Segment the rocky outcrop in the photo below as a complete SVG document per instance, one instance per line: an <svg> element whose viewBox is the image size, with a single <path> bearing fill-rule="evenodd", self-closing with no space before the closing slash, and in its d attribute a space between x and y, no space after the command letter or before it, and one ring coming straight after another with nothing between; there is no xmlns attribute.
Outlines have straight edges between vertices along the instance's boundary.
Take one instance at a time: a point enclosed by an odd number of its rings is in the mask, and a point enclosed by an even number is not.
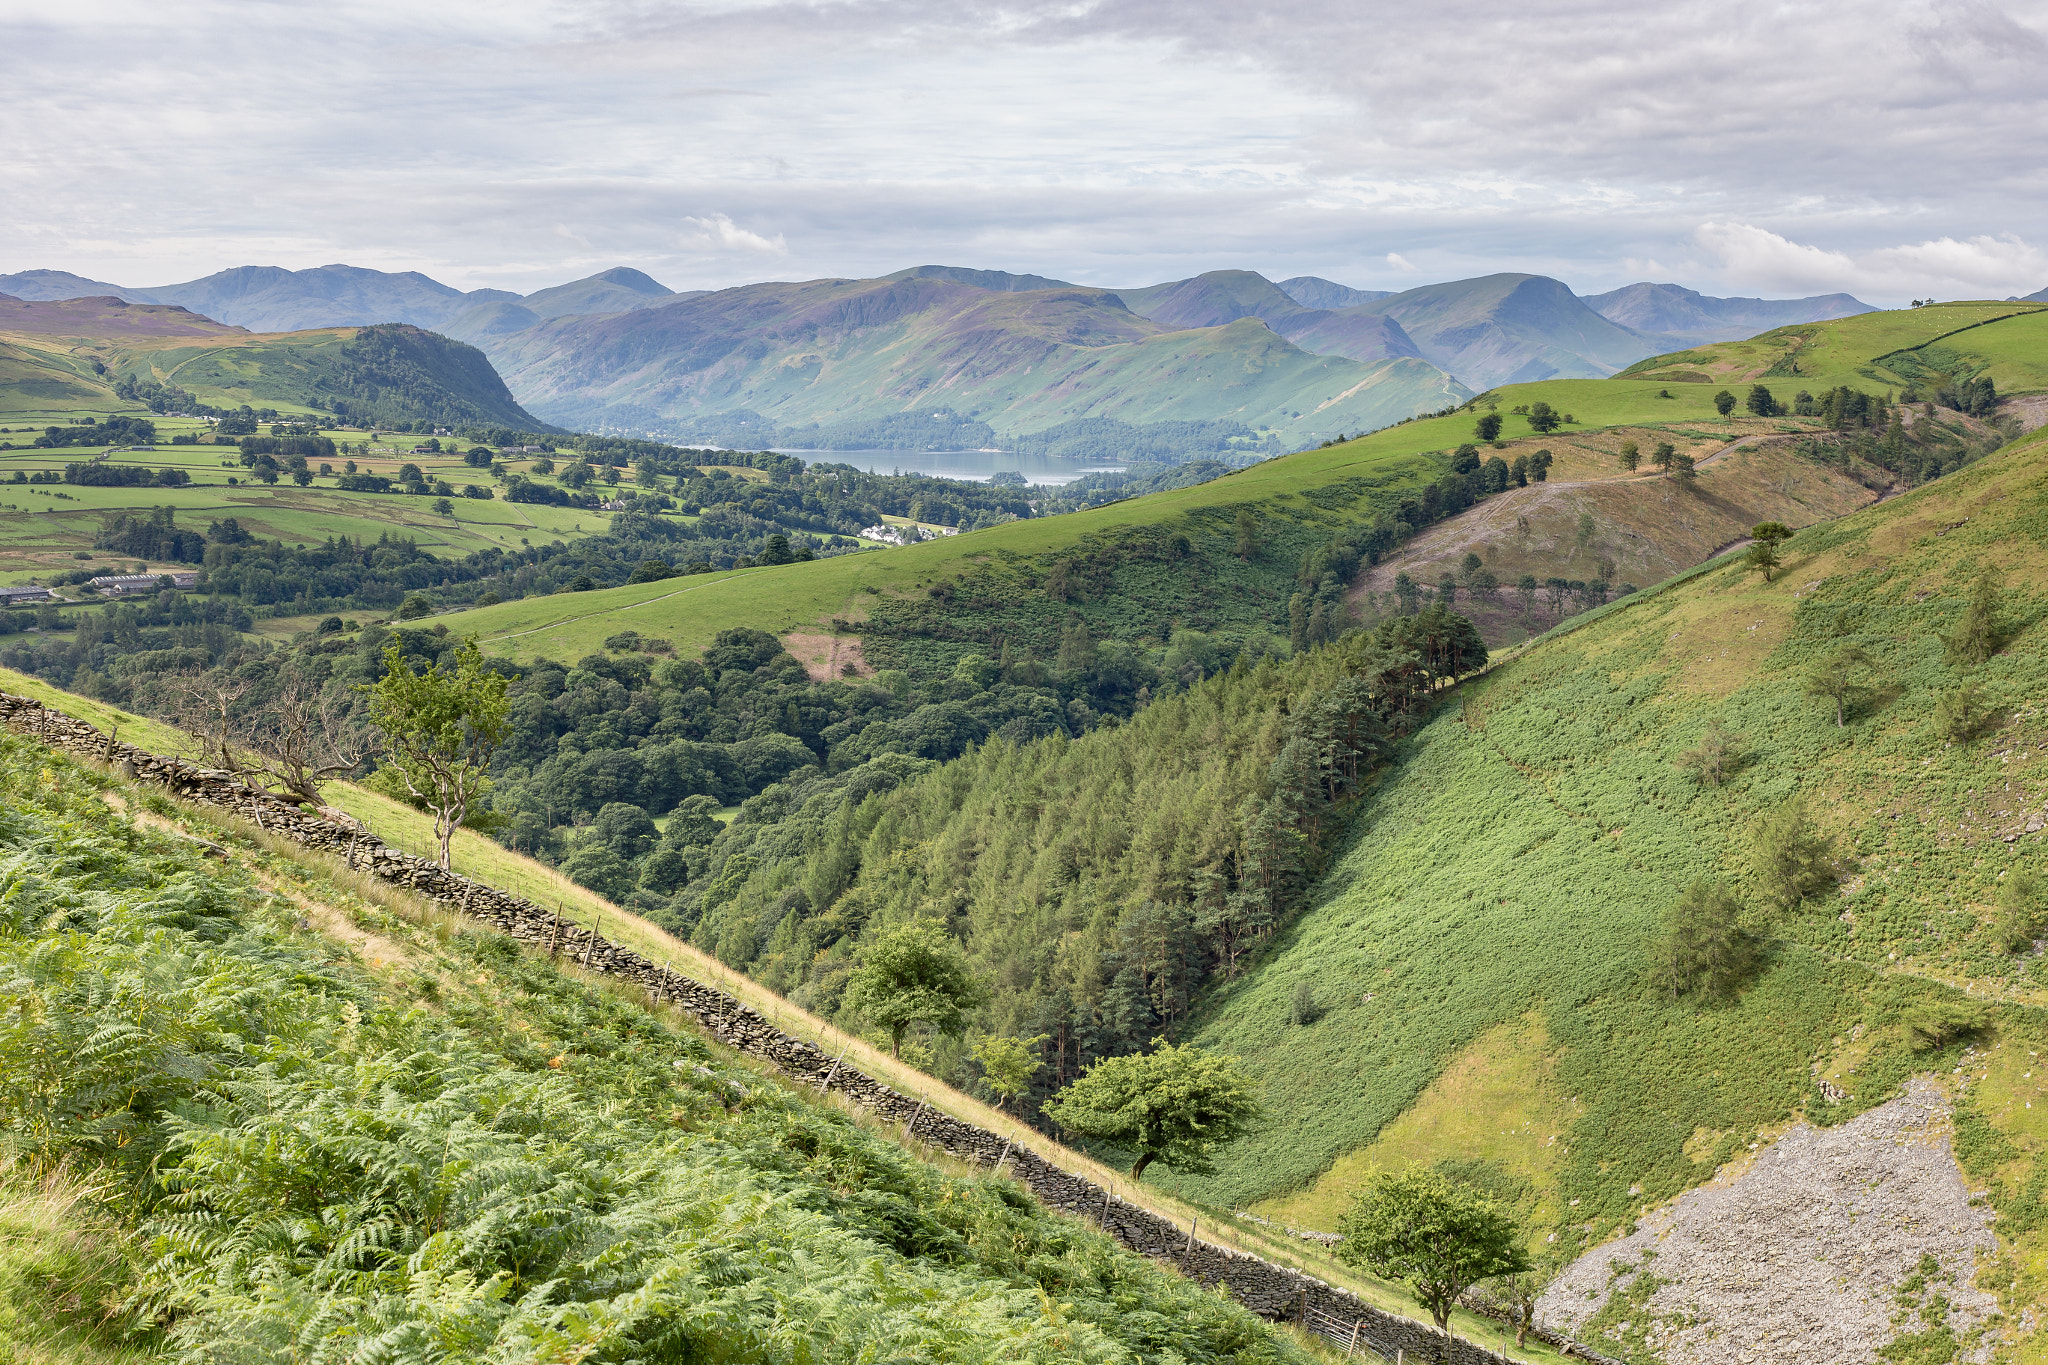
<svg viewBox="0 0 2048 1365"><path fill-rule="evenodd" d="M1986 1209L1975 1206L1951 1150L1948 1101L1931 1081L1909 1081L1904 1095L1835 1128L1795 1127L1756 1156L1640 1220L1637 1231L1583 1255L1550 1285L1537 1307L1545 1318L1575 1331L1618 1293L1628 1296L1632 1325L1663 1360L1690 1365L1857 1365L1878 1362L1880 1349L1903 1332L1920 1332L1927 1321L1944 1320L1962 1340L1998 1311L1996 1297L1972 1286L1977 1259L1997 1250ZM1980 1343L1959 1359L1988 1359L1992 1344ZM1925 1307L1931 1317L1902 1314Z"/></svg>
<svg viewBox="0 0 2048 1365"><path fill-rule="evenodd" d="M1011 1173L1047 1206L1096 1222L1129 1250L1173 1264L1183 1274L1207 1286L1222 1286L1247 1307L1269 1318L1298 1321L1351 1351L1449 1365L1488 1365L1504 1357L1418 1321L1386 1312L1310 1275L1200 1240L1194 1228L1183 1228L1000 1136L937 1111L778 1028L746 1003L639 955L528 901L441 868L436 862L390 848L356 822L332 819L242 783L234 775L140 749L34 700L0 693L0 724L76 757L110 766L128 779L161 786L180 798L233 812L277 836L332 853L354 869L414 892L523 942L592 971L625 980L691 1015L705 1032L734 1048L767 1060L794 1081L844 1095L877 1116L902 1125L904 1136L967 1162ZM1566 1353L1600 1361L1594 1353L1572 1344Z"/></svg>

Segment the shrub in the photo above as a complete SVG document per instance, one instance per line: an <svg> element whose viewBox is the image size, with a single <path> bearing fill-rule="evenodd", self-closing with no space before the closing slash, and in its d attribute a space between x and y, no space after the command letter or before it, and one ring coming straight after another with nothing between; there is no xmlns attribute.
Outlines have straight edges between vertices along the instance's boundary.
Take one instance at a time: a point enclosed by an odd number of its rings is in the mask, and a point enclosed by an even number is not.
<svg viewBox="0 0 2048 1365"><path fill-rule="evenodd" d="M1758 824L1752 843L1752 866L1763 894L1782 908L1790 909L1809 896L1834 885L1838 878L1837 854L1831 839L1812 830L1803 798L1793 798Z"/></svg>

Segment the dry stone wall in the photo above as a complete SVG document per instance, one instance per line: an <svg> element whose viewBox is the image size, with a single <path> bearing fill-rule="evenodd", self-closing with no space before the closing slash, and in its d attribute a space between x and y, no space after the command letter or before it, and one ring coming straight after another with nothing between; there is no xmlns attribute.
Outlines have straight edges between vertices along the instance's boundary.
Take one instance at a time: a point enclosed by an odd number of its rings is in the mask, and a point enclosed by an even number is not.
<svg viewBox="0 0 2048 1365"><path fill-rule="evenodd" d="M1094 1221L1131 1251L1170 1263L1204 1286L1224 1285L1243 1304L1267 1318L1299 1321L1358 1353L1448 1365L1494 1365L1505 1357L1421 1322L1384 1311L1310 1275L1200 1240L1195 1234L997 1135L939 1112L781 1030L745 1003L632 952L537 905L439 867L436 862L390 848L359 825L312 815L293 802L244 785L232 774L149 752L37 701L0 692L0 725L76 757L105 764L132 780L160 785L180 798L228 810L275 834L338 855L350 867L438 902L518 940L574 961L589 970L627 980L689 1013L706 1033L737 1049L768 1060L789 1077L847 1097L883 1119L902 1123L905 1136L964 1161L1009 1171L1047 1206ZM1572 1343L1566 1353L1597 1361L1606 1359Z"/></svg>

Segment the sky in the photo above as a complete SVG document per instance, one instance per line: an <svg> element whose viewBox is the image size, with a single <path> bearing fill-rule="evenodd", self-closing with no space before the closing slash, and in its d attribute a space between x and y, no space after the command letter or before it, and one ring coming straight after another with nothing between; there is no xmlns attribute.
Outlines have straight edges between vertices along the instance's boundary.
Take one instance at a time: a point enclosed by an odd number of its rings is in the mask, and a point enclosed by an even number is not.
<svg viewBox="0 0 2048 1365"><path fill-rule="evenodd" d="M1125 288L1230 267L1388 290L1511 269L1555 275L1586 295L1642 279L1765 298L1848 291L1873 304L2027 294L2048 285L2048 0L1889 0L1661 5L1632 0L1446 0L1397 6L1310 0L622 0L618 3L116 0L77 7L1 0L0 272L49 267L129 286L165 285L240 264L416 269L452 285L530 291L624 263L680 290L962 264Z"/></svg>

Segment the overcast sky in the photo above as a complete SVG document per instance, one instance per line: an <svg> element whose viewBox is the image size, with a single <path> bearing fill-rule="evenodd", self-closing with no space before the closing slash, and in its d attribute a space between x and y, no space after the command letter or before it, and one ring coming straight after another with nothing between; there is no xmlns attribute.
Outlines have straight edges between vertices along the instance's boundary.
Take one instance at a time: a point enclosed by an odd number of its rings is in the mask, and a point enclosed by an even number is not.
<svg viewBox="0 0 2048 1365"><path fill-rule="evenodd" d="M1500 270L1552 273L1585 294L1648 278L1722 294L1778 296L1848 290L1871 302L2025 294L2048 285L2048 0L1888 0L1677 5L1608 0L1445 0L1400 6L1313 0L869 0L585 3L356 0L110 0L75 7L1 0L0 272L47 266L132 286L171 283L242 263L416 269L456 286L529 290L628 263L680 290L956 263L1126 286L1232 267L1388 289Z"/></svg>

